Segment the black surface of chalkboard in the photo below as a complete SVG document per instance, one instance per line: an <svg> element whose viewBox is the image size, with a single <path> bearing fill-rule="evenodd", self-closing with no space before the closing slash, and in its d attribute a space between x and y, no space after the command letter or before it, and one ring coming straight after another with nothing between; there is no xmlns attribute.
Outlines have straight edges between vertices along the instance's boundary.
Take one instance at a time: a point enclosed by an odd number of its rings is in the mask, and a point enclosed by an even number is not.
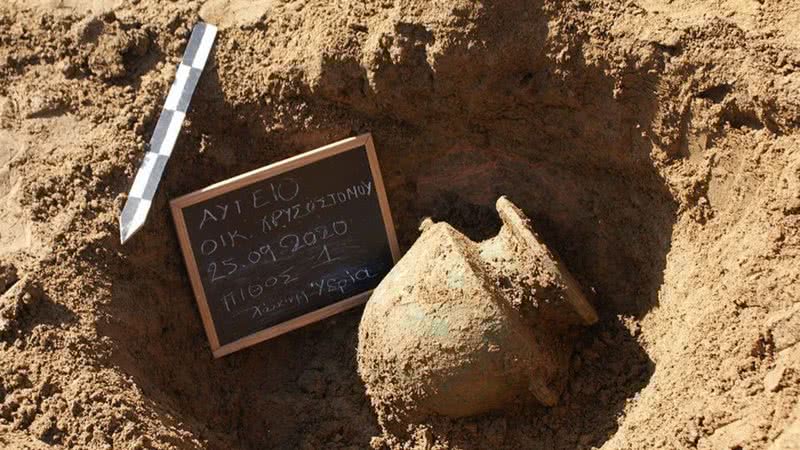
<svg viewBox="0 0 800 450"><path fill-rule="evenodd" d="M394 264L394 259L384 213L381 208L376 181L373 176L366 146L357 147L255 182L181 208L185 229L219 345L224 346L263 330L375 288Z"/></svg>

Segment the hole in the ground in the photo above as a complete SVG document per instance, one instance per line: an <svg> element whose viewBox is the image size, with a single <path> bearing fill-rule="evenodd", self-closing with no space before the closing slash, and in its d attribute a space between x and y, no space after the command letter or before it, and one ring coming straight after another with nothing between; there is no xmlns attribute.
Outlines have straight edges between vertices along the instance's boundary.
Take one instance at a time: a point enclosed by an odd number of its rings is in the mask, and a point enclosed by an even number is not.
<svg viewBox="0 0 800 450"><path fill-rule="evenodd" d="M722 84L716 85L703 90L696 95L697 98L709 99L715 103L719 103L733 90L733 86L729 84L724 83Z"/></svg>
<svg viewBox="0 0 800 450"><path fill-rule="evenodd" d="M573 363L574 375L560 405L552 410L529 404L518 411L444 424L434 432L471 448L494 435L499 446L523 446L544 438L557 447L600 444L614 434L623 405L648 381L654 366L617 314L642 315L656 305L677 208L650 158L651 144L635 129L652 120L656 88L640 89L623 103L614 98L614 83L600 67L588 65L577 54L570 60L568 77L556 78L547 68L552 63L542 50L495 41L494 46L439 55L436 76L416 39L431 39L426 33L400 27L401 45L414 50L411 60L385 64L364 94L364 68L345 59L323 63L319 92L322 98L303 105L309 115L316 110L322 118L277 132L264 131L273 111L258 100L234 106L226 100L216 66L205 74L191 112L191 125L175 150L147 227L124 248L125 260L106 270L114 285L106 322L99 329L115 343L114 362L134 379L147 397L216 447L281 448L366 447L379 430L354 366L359 309L296 331L216 361L211 358L168 214L167 199L351 134L355 130L373 131L400 240L406 248L415 240L420 219L425 216L450 222L478 240L492 235L499 226L493 203L499 195L507 195L531 217L535 228L562 258L593 299L605 319L580 340ZM543 47L547 34L546 19L536 19L526 30L531 41ZM360 94L346 97L339 83L354 83ZM643 75L632 82L647 86L655 82ZM497 89L501 86L520 86L519 73L526 74L519 90ZM463 67L479 62L472 72L464 73ZM406 79L421 74L419 84ZM426 102L413 100L424 92ZM336 76L325 76L328 65Z"/></svg>
<svg viewBox="0 0 800 450"><path fill-rule="evenodd" d="M764 128L764 124L760 119L757 114L752 108L742 108L735 102L731 102L723 111L722 116L722 120L728 123L732 127L737 129L746 128L757 130Z"/></svg>

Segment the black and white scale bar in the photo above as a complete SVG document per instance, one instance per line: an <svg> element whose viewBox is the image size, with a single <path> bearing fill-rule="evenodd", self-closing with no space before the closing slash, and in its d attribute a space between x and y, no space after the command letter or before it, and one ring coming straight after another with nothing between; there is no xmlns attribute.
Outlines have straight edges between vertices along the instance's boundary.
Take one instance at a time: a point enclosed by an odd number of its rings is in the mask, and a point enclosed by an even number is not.
<svg viewBox="0 0 800 450"><path fill-rule="evenodd" d="M175 80L172 84L149 144L148 151L145 155L136 175L125 205L120 216L120 239L123 244L144 225L153 199L167 162L172 152L191 99L214 42L217 31L215 26L204 23L198 23L194 27L180 64L177 69Z"/></svg>

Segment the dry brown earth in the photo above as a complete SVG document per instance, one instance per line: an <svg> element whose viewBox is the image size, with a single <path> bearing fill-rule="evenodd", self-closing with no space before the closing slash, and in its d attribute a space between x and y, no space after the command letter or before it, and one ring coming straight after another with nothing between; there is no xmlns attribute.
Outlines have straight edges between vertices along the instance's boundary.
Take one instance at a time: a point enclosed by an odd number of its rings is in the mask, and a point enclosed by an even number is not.
<svg viewBox="0 0 800 450"><path fill-rule="evenodd" d="M800 405L800 4L797 0L467 1L306 1L6 0L0 4L0 287L0 435L0 448L218 449L315 448L601 448L797 449ZM416 239L419 220L428 214L469 232L474 240L494 235L499 226L492 204L503 193L515 200L593 298L602 319L582 337L571 362L571 379L560 404L551 409L533 405L472 419L433 421L398 437L381 433L354 367L359 311L347 313L217 361L210 356L167 210L168 199L302 151L367 130L374 134L398 231L405 249ZM204 75L145 229L121 247L116 219L193 24L202 17L222 26L212 61Z"/></svg>

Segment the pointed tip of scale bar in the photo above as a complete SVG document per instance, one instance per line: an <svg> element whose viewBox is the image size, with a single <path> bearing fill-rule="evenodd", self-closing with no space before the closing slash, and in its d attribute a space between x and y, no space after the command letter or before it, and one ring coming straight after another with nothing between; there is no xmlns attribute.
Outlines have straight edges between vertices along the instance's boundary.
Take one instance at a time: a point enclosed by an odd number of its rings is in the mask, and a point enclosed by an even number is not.
<svg viewBox="0 0 800 450"><path fill-rule="evenodd" d="M145 223L150 207L151 201L136 197L129 197L124 206L119 217L120 233L120 241L122 245L133 236Z"/></svg>
<svg viewBox="0 0 800 450"><path fill-rule="evenodd" d="M120 240L121 244L125 244L132 236L142 228L145 222L145 217L136 217L130 218L126 217L125 213L123 212L119 219L120 221Z"/></svg>
<svg viewBox="0 0 800 450"><path fill-rule="evenodd" d="M120 243L124 244L140 229L143 224L142 223L134 224L121 224L120 229Z"/></svg>

